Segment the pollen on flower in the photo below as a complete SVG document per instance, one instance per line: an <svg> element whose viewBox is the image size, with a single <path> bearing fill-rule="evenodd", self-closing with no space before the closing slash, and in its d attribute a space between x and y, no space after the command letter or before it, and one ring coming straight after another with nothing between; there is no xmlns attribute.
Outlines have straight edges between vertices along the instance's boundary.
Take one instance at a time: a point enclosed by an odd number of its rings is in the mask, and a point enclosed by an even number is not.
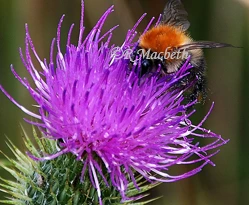
<svg viewBox="0 0 249 205"><path fill-rule="evenodd" d="M112 6L105 12L84 40L83 37L84 5L82 0L82 10L78 45L72 45L70 39L73 25L69 31L65 54L61 52L60 43L60 31L64 16L60 19L56 38L52 40L50 56L50 61L42 61L37 54L26 25L26 43L25 54L20 49L20 54L24 65L34 81L36 88L32 88L28 81L17 74L13 67L10 68L14 75L29 92L37 103L39 114L34 113L19 104L7 93L0 84L0 88L11 101L28 115L40 121L38 122L27 121L43 130L44 136L50 139L58 140L60 149L57 153L52 154L44 153L44 157L40 158L29 154L33 160L50 160L67 153L72 153L83 163L82 178L88 172L93 185L96 189L101 203L101 192L99 184L101 177L108 184L104 174L106 169L110 176L111 182L126 200L126 191L130 180L138 187L133 175L135 171L149 181L173 182L188 177L197 173L207 164L214 165L210 158L219 151L207 152L216 148L227 142L218 135L201 127L211 111L214 105L198 125L192 124L189 118L194 112L189 113L185 111L196 102L185 104L182 88L172 89L172 86L186 76L192 67L189 62L190 56L176 74L162 78L158 78L158 72L148 77L139 77L132 69L128 69L128 63L126 59L115 59L109 54L114 45L110 45L112 33L116 26L106 33L100 34L106 19L113 10ZM174 165L196 164L196 168L186 173L175 176L168 174L169 168ZM144 14L135 26L128 33L121 48L128 48L134 46L133 40L136 34L136 28L143 18ZM202 146L196 142L200 138L212 138L214 142ZM35 68L31 58L31 51L36 58L42 69L41 73ZM55 45L57 49L56 62L53 55ZM191 156L196 156L195 160Z"/></svg>

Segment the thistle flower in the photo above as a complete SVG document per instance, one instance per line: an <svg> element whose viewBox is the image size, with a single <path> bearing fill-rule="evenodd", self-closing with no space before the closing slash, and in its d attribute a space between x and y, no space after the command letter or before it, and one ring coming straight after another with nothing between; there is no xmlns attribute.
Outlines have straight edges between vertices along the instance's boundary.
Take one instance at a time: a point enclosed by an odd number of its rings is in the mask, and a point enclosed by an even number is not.
<svg viewBox="0 0 249 205"><path fill-rule="evenodd" d="M101 197L102 190L100 184L104 183L108 186L114 186L120 193L124 201L129 199L126 194L131 181L137 189L140 189L135 176L137 172L149 182L173 182L188 177L197 173L207 164L214 165L210 158L219 151L207 154L208 152L226 143L220 136L201 127L214 106L198 125L193 125L188 118L195 112L187 113L186 110L196 102L188 103L184 101L184 89L172 86L188 75L188 71L192 68L188 60L176 74L160 78L155 74L149 77L139 77L134 70L129 68L127 59L117 59L110 53L115 46L110 44L113 28L101 36L101 30L109 14L113 11L113 6L107 10L84 40L82 40L84 29L83 25L84 9L82 0L82 11L79 38L77 46L71 44L70 40L73 24L69 31L65 54L61 53L60 42L60 30L64 16L60 20L58 27L57 36L52 42L49 62L40 59L35 49L26 24L26 44L25 55L20 48L20 55L25 66L37 88L32 88L28 81L18 75L11 65L11 69L14 75L28 90L38 105L39 114L33 113L18 103L0 86L4 94L17 106L30 116L38 120L38 122L27 121L42 130L44 137L58 142L57 153L43 153L42 157L28 154L34 161L43 161L52 160L70 153L76 156L77 160L82 163L81 178L83 184L88 175L92 184L96 188L100 204L102 204ZM169 169L174 165L197 164L195 168L188 172L175 176L169 174ZM129 30L124 42L121 47L123 49L134 46L133 41L136 34L136 28L144 16L142 16L133 29ZM31 58L30 49L42 67L41 73L35 68ZM197 142L197 138L212 138L213 142L207 145L202 146ZM56 63L54 63L54 46L55 42L57 46ZM110 179L109 181L106 176L107 172Z"/></svg>

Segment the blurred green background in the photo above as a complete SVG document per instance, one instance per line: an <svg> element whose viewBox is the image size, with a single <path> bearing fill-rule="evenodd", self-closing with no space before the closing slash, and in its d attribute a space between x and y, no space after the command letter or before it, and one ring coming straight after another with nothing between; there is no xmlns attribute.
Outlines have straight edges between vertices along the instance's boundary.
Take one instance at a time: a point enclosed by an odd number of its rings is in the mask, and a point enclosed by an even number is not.
<svg viewBox="0 0 249 205"><path fill-rule="evenodd" d="M205 127L219 133L226 139L230 139L229 143L221 148L221 152L216 156L212 158L217 167L206 166L201 173L188 179L173 183L166 183L153 190L153 196L165 196L152 204L179 205L249 205L249 65L249 0L182 0L188 12L191 25L190 32L192 37L197 40L206 40L230 43L244 48L238 49L229 48L204 51L208 64L208 78L209 96L205 106L200 106L193 120L198 122L209 108L212 101L215 101L215 108L205 124ZM67 14L62 29L62 46L66 39L67 32L71 23L76 23L73 35L73 43L77 42L80 13L80 0L75 0L0 0L0 82L11 95L19 102L32 110L36 110L30 106L33 102L28 93L13 76L9 68L12 63L21 76L29 76L19 58L18 47L24 48L24 39L25 33L24 24L28 23L30 32L37 51L41 58L48 58L51 40L55 36L58 22L62 14ZM114 32L113 43L120 45L124 39L126 33L143 13L149 13L137 30L142 32L152 16L157 17L162 11L167 0L85 0L85 21L86 31L90 30L104 11L111 5L115 4L115 12L109 17L104 29L105 31L117 24L121 26ZM1 140L0 149L12 157L5 143L6 135L19 147L24 150L20 126L20 122L29 133L32 127L23 121L24 116L30 119L8 100L4 95L0 92L0 134ZM6 173L0 168L1 177L6 177ZM0 155L0 164L4 159L3 155Z"/></svg>

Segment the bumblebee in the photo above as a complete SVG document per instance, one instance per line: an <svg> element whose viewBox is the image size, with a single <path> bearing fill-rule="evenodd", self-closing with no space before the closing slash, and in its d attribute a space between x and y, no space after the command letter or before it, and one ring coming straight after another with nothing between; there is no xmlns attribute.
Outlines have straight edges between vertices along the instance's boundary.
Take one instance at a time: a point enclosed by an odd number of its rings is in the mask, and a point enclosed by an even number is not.
<svg viewBox="0 0 249 205"><path fill-rule="evenodd" d="M206 71L206 64L202 49L211 48L233 47L232 45L224 43L220 43L205 41L194 41L190 36L187 31L190 26L190 24L187 18L188 14L184 8L181 0L169 0L164 9L160 23L147 31L140 36L139 43L135 50L133 56L136 57L140 54L141 60L141 66L140 75L144 75L152 71L160 65L161 69L161 75L163 76L177 72L187 59L183 56L191 56L190 61L193 67L189 72L191 73L182 79L179 86L183 86L185 88L190 87L188 90L189 96L188 94L189 101L193 101L204 102L207 95L205 69ZM144 51L146 55L141 56L141 50ZM179 55L178 56L174 55L176 50ZM158 53L158 56L154 55ZM169 56L166 59L165 56ZM167 55L162 55L167 53Z"/></svg>

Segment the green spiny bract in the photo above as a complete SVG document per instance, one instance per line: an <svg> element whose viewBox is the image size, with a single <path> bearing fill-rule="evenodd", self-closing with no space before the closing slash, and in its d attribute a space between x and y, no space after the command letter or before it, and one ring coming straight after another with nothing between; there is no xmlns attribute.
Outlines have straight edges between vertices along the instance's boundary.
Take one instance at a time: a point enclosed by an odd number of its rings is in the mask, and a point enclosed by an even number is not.
<svg viewBox="0 0 249 205"><path fill-rule="evenodd" d="M99 204L97 192L91 181L87 172L85 174L83 182L81 182L81 174L83 165L82 161L77 161L75 156L70 153L69 154L65 154L55 159L41 162L35 161L31 159L25 154L20 151L9 139L7 144L15 156L15 160L11 159L5 155L6 159L12 164L9 166L1 166L17 180L13 181L1 178L2 182L0 191L7 193L8 195L6 200L0 200L0 203L20 205L65 205L95 205ZM160 183L151 184L147 184L145 180L140 176L135 177L140 190L135 188L132 182L129 184L129 188L126 195L130 198L141 195L138 202L132 200L121 202L121 195L111 184L109 179L109 187L102 181L100 182L103 204L127 204L140 205L148 203L156 199L144 201L140 200L149 194L140 195L143 193L158 185ZM57 152L59 148L56 141L38 137L34 128L33 133L38 149L34 145L23 129L24 137L24 142L30 153L36 156L41 157L40 153L47 153L49 154ZM106 171L106 177L108 180L108 174Z"/></svg>

